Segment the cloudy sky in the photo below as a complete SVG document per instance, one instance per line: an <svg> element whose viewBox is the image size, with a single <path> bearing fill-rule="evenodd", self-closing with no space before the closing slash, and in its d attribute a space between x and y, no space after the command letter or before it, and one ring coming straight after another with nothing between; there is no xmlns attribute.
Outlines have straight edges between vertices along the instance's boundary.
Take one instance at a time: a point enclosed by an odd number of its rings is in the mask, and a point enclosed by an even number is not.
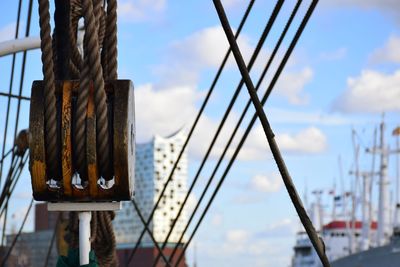
<svg viewBox="0 0 400 267"><path fill-rule="evenodd" d="M351 179L346 173L354 167L351 133L353 127L358 132L356 140L362 150L372 144L372 134L384 111L387 124L386 138L392 147L395 143L389 132L399 124L398 114L400 106L400 3L396 0L326 0L320 2L288 64L265 107L290 172L300 192L322 189L328 192L336 182L338 188L349 187ZM168 135L183 126L190 127L227 49L226 39L211 1L129 0L120 0L119 5L118 35L119 41L119 78L132 79L135 85L137 136L138 142L146 142L155 134ZM198 253L198 266L288 266L299 223L271 156L261 126L257 123L231 171L195 239ZM231 57L190 145L190 182L240 79L235 62ZM271 1L258 0L238 42L244 56L248 61L272 10ZM249 98L244 87L203 173L199 185L203 186ZM273 48L296 1L287 0L250 75L256 81ZM1 3L3 10L0 20L0 41L13 38L17 5L11 0ZM18 225L31 195L29 176L26 171L15 194L14 225ZM40 51L28 52L24 93L29 95L32 80L41 79ZM248 2L243 0L224 0L226 11L232 26L237 27ZM11 57L0 58L0 91L8 89ZM278 56L280 60L310 1L304 1ZM31 35L38 36L37 6L35 1ZM19 129L28 127L28 106L25 106ZM362 152L360 164L361 168L369 168L370 158ZM21 32L25 32L27 3L24 3ZM253 108L239 132L241 136L254 111ZM341 179L338 162L340 156L345 176ZM390 175L394 181L394 157L392 157ZM271 72L260 90L264 91L272 76ZM0 113L5 112L4 97L0 102ZM188 253L189 264L192 262L193 246ZM194 198L198 197L201 187L197 187ZM21 56L17 56L17 70L20 65ZM277 69L277 61L270 70ZM327 205L330 199L324 198Z"/></svg>

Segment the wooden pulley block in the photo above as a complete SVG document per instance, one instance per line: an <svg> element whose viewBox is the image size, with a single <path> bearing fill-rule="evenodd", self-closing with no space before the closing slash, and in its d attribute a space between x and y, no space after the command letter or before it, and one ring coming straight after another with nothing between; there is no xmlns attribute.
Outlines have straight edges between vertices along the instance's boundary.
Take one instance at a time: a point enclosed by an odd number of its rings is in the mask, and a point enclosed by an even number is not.
<svg viewBox="0 0 400 267"><path fill-rule="evenodd" d="M74 109L78 95L79 81L60 81L56 83L57 115L58 155L59 177L50 177L46 162L45 127L44 85L42 81L34 81L32 88L31 97L29 131L30 162L29 166L31 175L34 200L57 202L66 201L84 202L91 201L114 201L131 200L134 188L135 140L134 93L132 81L127 80L107 81L105 85L107 95L108 109L108 117L113 166L113 179L105 186L101 184L98 165L96 143L96 121L94 97L94 89L90 88L89 98L87 108L86 131L86 152L87 176L86 180L80 179L74 164L73 151L73 133Z"/></svg>

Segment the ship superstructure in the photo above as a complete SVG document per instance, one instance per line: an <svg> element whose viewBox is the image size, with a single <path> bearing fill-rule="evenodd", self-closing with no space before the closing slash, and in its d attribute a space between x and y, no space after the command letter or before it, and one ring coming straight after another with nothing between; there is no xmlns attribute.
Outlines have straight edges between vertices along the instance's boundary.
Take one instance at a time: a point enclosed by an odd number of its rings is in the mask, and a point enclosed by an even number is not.
<svg viewBox="0 0 400 267"><path fill-rule="evenodd" d="M388 174L388 164L389 154L399 154L399 141L395 149L391 150L385 142L385 122L380 123L380 133L379 144L365 150L373 156L378 155L380 163L378 171L374 170L374 158L371 171L360 172L357 161L353 170L349 173L354 175L360 188L336 195L333 189L329 194L332 198L332 211L329 215L329 220L324 221L325 215L321 200L322 190L313 192L316 200L310 205L309 212L313 222L319 234L324 240L327 255L333 267L362 267L383 266L387 267L398 266L400 258L400 214L399 191L399 174L398 170L395 186L395 200L391 199L390 184ZM300 231L297 235L292 262L292 267L318 267L322 266L314 249L305 231ZM378 202L376 206L376 213L371 197L374 185L377 185ZM398 137L400 128L396 128L392 133ZM341 214L337 214L337 206L342 208ZM355 151L355 159L358 160L358 147ZM356 209L360 203L360 210Z"/></svg>

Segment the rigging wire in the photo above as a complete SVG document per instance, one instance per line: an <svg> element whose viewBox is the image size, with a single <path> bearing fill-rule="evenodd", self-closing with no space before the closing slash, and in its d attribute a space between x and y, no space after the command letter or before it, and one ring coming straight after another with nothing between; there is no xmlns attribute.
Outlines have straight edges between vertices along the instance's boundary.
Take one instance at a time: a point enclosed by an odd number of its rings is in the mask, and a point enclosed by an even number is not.
<svg viewBox="0 0 400 267"><path fill-rule="evenodd" d="M5 122L4 135L2 147L2 158L0 166L0 186L1 184L3 168L3 161L5 153L5 148L7 140L7 136L9 117L10 113L11 99L9 96L8 98L6 110L6 117ZM17 54L13 52L10 78L9 89L8 95L11 95L12 93L13 84L15 67L16 55ZM17 19L15 33L14 37L17 39L19 35L19 29L21 13L22 0L19 0L17 15Z"/></svg>
<svg viewBox="0 0 400 267"><path fill-rule="evenodd" d="M7 190L8 190L10 182L12 178L12 175L16 166L18 165L18 162L19 158L16 158L15 155L13 155L8 174L7 173L7 177L3 187L2 193L0 197L0 203L2 204ZM5 216L3 216L3 228L1 242L2 247L4 243L5 234L5 230L7 218L7 211L8 203L6 202L4 208L5 206ZM0 214L3 215L3 214L4 213Z"/></svg>
<svg viewBox="0 0 400 267"><path fill-rule="evenodd" d="M0 217L1 217L4 211L4 205L7 205L12 194L16 186L18 181L21 176L23 169L29 158L29 154L26 154L24 159L20 164L18 169L13 175L12 180L13 182L11 186L9 192L3 193L2 191L2 196L1 194L2 199L3 199L3 194L5 194L5 195L4 199L6 199L6 200L1 200L0 203L0 209L1 209L0 213Z"/></svg>
<svg viewBox="0 0 400 267"><path fill-rule="evenodd" d="M132 203L141 221L145 228L145 231L147 231L149 235L157 249L159 254L167 264L167 265L171 267L171 265L167 260L158 243L155 239L153 234L150 230L148 226L145 222L144 218L135 200L136 199L132 199Z"/></svg>
<svg viewBox="0 0 400 267"><path fill-rule="evenodd" d="M14 98L24 100L30 101L30 97L23 96L19 96L17 95L8 93L0 92L0 96L3 96L9 98L9 99ZM5 145L5 142L4 143Z"/></svg>
<svg viewBox="0 0 400 267"><path fill-rule="evenodd" d="M23 54L20 82L19 88L19 92L18 96L21 97L24 83L25 73L26 60L27 56L27 51L24 51ZM30 0L29 3L28 12L28 16L26 28L25 37L29 37L30 33L30 29L32 13L33 0ZM15 125L14 131L14 135L13 136L15 141L18 131L19 117L21 105L21 99L18 99L18 100Z"/></svg>
<svg viewBox="0 0 400 267"><path fill-rule="evenodd" d="M3 154L1 160L0 158L0 163L2 163L5 159L5 158L11 154L12 154L13 150L15 147L14 145L10 150L9 148L9 152L8 150L4 155Z"/></svg>
<svg viewBox="0 0 400 267"><path fill-rule="evenodd" d="M181 242L190 224L193 219L196 212L200 205L220 166L231 144L234 139L247 112L251 104L251 100L249 100L246 105L237 123L233 132L230 136L230 138L225 147L211 175L191 215L186 226L182 232L178 244ZM256 91L261 86L266 75L271 65L274 60L277 53L296 14L300 6L302 1L299 0L295 6L286 24L284 29L281 34L267 63L258 81L256 87ZM177 246L175 246L173 253L172 251L171 258L176 252ZM264 94L268 94L267 98L272 90L272 86L271 89ZM250 132L252 125L247 127Z"/></svg>
<svg viewBox="0 0 400 267"><path fill-rule="evenodd" d="M27 212L25 214L23 221L17 234L14 238L12 242L10 247L7 252L1 263L1 267L4 267L6 262L12 251L19 237L20 236L27 219L28 216L33 205L33 203L34 201L32 197L30 204L29 204Z"/></svg>
<svg viewBox="0 0 400 267"><path fill-rule="evenodd" d="M0 209L1 207L0 217L2 217L4 213L5 213L3 221L3 225L2 238L1 244L3 245L3 243L5 239L5 234L7 218L8 209L8 205L10 197L16 185L28 158L27 154L24 160L22 156L18 158L19 162L19 164L18 161L13 162L11 166L10 167L8 176L7 174L7 179L5 182L2 192L0 196ZM16 169L14 168L18 165L18 168ZM12 182L15 181L14 183Z"/></svg>
<svg viewBox="0 0 400 267"><path fill-rule="evenodd" d="M296 189L291 178L281 154L268 120L263 109L263 103L260 102L253 84L244 62L239 48L234 37L223 7L220 0L213 0L215 6L222 25L230 44L238 66L244 80L257 114L262 126L274 158L292 202L309 237L324 267L330 266L329 262L325 253L325 247L323 241L318 235L303 206L300 198L297 193ZM311 3L306 15L306 23L312 14L319 0L313 0ZM283 68L288 58L286 58L279 67L279 69Z"/></svg>
<svg viewBox="0 0 400 267"><path fill-rule="evenodd" d="M57 232L58 227L61 220L61 216L62 212L59 212L52 236L47 252L45 262L44 267L47 267L48 265L49 260L54 243Z"/></svg>
<svg viewBox="0 0 400 267"><path fill-rule="evenodd" d="M194 187L207 160L228 117L233 107L242 88L244 83L242 79L239 83L229 104L219 125L217 130L201 163L191 185L181 206L177 216L172 225L162 246L165 247L171 234L182 211ZM284 0L280 0L276 5L271 15L266 24L262 34L252 55L247 67L250 72L264 44L284 2ZM153 267L157 265L159 257L157 257ZM175 247L179 245L180 241L179 241Z"/></svg>
<svg viewBox="0 0 400 267"><path fill-rule="evenodd" d="M194 131L203 112L214 89L216 85L225 66L231 52L231 49L229 48L225 55L225 56L216 74L205 98L201 106L194 122L192 125L187 137L177 158L168 177L168 178L152 211L150 214L146 224L149 225L151 221L155 211L161 201L162 198L168 185L172 179L175 170L179 162ZM243 27L254 4L256 0L251 0L247 8L245 13L242 18L235 36L237 39ZM140 235L138 240L135 245L134 249L132 251L128 261L128 265L130 263L139 246L145 232L144 229Z"/></svg>

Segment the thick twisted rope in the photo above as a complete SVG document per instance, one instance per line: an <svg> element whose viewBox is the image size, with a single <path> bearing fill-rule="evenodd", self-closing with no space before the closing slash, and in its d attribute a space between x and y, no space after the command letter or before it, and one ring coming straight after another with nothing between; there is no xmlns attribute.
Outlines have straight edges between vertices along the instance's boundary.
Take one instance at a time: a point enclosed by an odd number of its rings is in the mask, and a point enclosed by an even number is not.
<svg viewBox="0 0 400 267"><path fill-rule="evenodd" d="M71 7L71 30L73 50L73 60L79 63L80 55L76 48L76 30L79 18L83 15L85 22L84 53L84 59L81 64L80 85L76 112L75 145L78 172L84 176L86 175L85 138L86 124L86 113L89 94L89 88L92 78L95 91L95 99L97 122L97 127L98 151L100 172L104 178L112 179L112 170L110 170L110 164L108 148L108 129L107 110L102 69L100 62L99 49L104 40L106 29L106 20L104 11L99 0L82 0L81 5L74 3ZM92 244L99 261L100 266L116 266L115 244L116 244L112 226L112 220L115 216L113 212L92 212L91 231L91 238ZM70 226L71 234L76 237L71 240L72 247L77 239L77 225L78 221L74 217L70 219L71 228Z"/></svg>
<svg viewBox="0 0 400 267"><path fill-rule="evenodd" d="M107 104L107 99L105 91L103 76L99 52L99 42L96 34L89 34L87 40L86 49L88 61L90 68L90 73L92 77L95 90L94 99L96 110L96 117L97 153L100 172L101 176L107 180L112 179L112 172L110 160L109 138L107 113L108 109ZM85 25L85 29L87 33L97 33L98 29L95 14L94 16L93 3L89 0L82 0L82 6L84 11Z"/></svg>
<svg viewBox="0 0 400 267"><path fill-rule="evenodd" d="M99 40L104 39L104 19L104 10L102 13L101 2L97 0L93 6L92 0L82 0L82 7L86 33L84 43L85 49L84 62L80 77L80 87L77 104L76 115L75 140L77 169L81 176L85 177L86 170L85 145L85 136L86 126L85 124L90 82L93 78L93 85L95 89L95 99L97 123L96 122L97 134L98 156L99 162L100 174L107 180L112 179L112 170L110 162L110 155L108 130L107 107L103 76L99 53Z"/></svg>
<svg viewBox="0 0 400 267"><path fill-rule="evenodd" d="M117 0L107 0L107 13L106 30L108 34L105 41L105 45L107 53L106 55L107 59L106 61L107 67L107 79L117 79L117 21Z"/></svg>
<svg viewBox="0 0 400 267"><path fill-rule="evenodd" d="M45 135L46 153L47 151L46 162L49 168L49 173L51 178L55 178L57 171L57 138L56 115L55 79L54 77L53 66L52 39L50 33L50 25L49 4L48 0L39 0L39 18L42 56L41 57L43 66L42 69L44 78L45 112L45 127L46 131Z"/></svg>

